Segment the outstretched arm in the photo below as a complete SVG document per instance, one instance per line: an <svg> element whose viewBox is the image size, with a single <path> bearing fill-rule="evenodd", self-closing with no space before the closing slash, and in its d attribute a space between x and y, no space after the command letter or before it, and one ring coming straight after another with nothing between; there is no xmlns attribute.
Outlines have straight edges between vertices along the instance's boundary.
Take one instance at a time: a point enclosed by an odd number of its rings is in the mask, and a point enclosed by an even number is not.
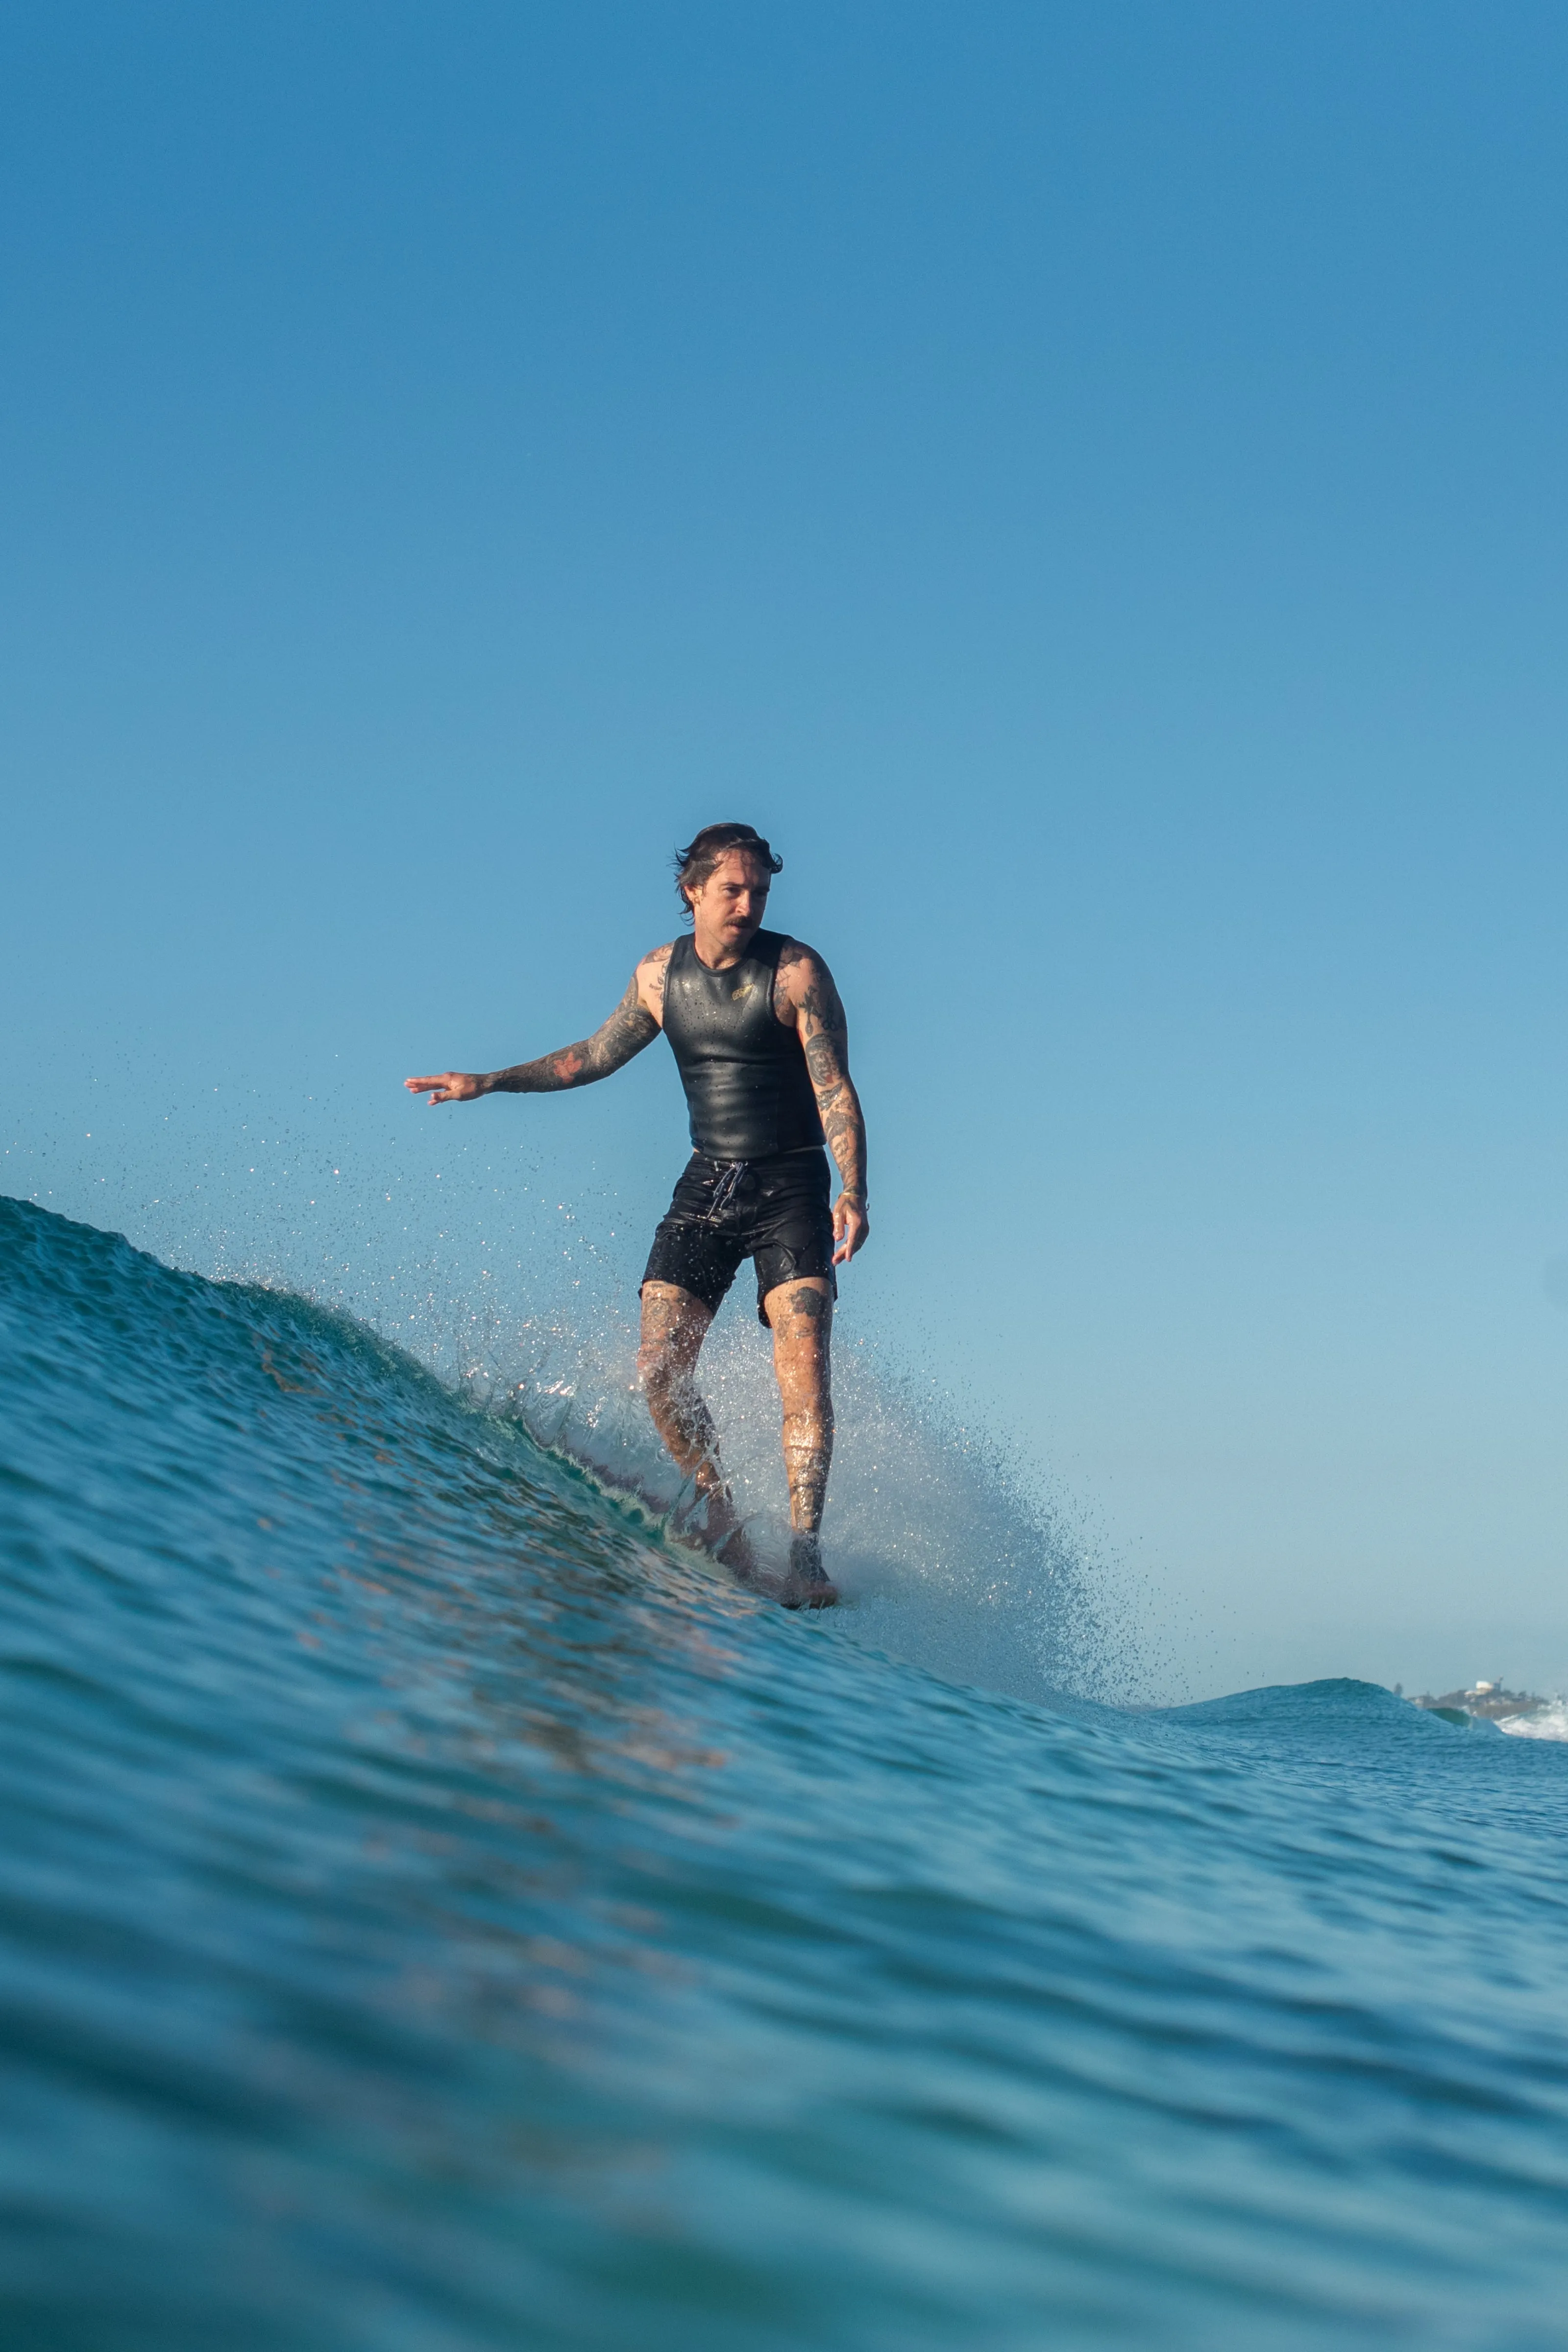
<svg viewBox="0 0 1568 2352"><path fill-rule="evenodd" d="M662 1003L663 966L668 951L664 949L639 964L618 1007L590 1037L532 1061L486 1074L451 1072L405 1079L405 1087L414 1094L428 1093L431 1104L470 1100L495 1092L534 1093L574 1088L608 1076L646 1047L658 1033L660 1024L650 1005Z"/></svg>
<svg viewBox="0 0 1568 2352"><path fill-rule="evenodd" d="M839 1170L842 1190L834 1208L835 1265L847 1262L868 1239L866 1130L860 1103L849 1073L847 1020L838 992L826 963L811 950L794 941L779 961L777 1011L785 1017L792 1013L804 1050L826 1140Z"/></svg>

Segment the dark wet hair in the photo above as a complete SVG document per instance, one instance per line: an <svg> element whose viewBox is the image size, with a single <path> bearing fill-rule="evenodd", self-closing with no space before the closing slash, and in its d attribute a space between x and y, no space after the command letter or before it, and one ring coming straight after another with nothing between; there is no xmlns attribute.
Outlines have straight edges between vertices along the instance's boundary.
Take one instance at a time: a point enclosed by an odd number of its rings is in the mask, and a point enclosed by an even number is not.
<svg viewBox="0 0 1568 2352"><path fill-rule="evenodd" d="M678 891L689 919L692 913L689 893L703 887L725 855L738 849L748 853L763 863L771 875L780 872L784 860L773 852L768 842L750 825L737 823L721 823L703 827L685 848L676 850L674 860Z"/></svg>

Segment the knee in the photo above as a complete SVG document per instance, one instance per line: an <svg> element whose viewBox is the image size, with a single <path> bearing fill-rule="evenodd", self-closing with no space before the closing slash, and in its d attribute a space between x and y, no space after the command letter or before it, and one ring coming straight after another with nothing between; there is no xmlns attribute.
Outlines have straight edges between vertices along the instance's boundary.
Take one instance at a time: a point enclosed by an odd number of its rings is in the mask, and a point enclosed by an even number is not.
<svg viewBox="0 0 1568 2352"><path fill-rule="evenodd" d="M644 1343L639 1349L637 1361L639 1383L647 1395L656 1401L674 1396L686 1383L687 1370L679 1354L664 1341L654 1340Z"/></svg>

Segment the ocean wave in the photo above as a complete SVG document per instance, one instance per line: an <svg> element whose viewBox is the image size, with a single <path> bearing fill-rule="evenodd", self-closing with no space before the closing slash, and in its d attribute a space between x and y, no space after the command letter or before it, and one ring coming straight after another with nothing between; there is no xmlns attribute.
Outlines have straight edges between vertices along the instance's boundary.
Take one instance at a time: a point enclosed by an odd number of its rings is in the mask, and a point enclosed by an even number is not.
<svg viewBox="0 0 1568 2352"><path fill-rule="evenodd" d="M10 2139L0 2200L0 2305L20 2352L466 2352L945 2347L1475 2345L1557 2340L1568 2147L1568 1905L1559 1872L1568 1759L1552 1738L1476 1737L1362 1683L1311 1684L1178 1708L1119 1707L1109 1684L1047 1686L1083 1657L1074 1611L1096 1599L1082 1559L974 1444L915 1495L892 1392L868 1496L847 1482L843 1550L867 1568L851 1606L809 1621L765 1606L668 1538L614 1361L538 1367L482 1387L440 1381L353 1317L279 1290L173 1271L112 1236L0 1201L0 1550L7 1595L0 1717L0 2030ZM981 1669L1034 1643L1011 1690ZM945 1627L990 1608L994 1646Z"/></svg>
<svg viewBox="0 0 1568 2352"><path fill-rule="evenodd" d="M1530 1714L1503 1717L1498 1723L1499 1731L1513 1737L1552 1741L1568 1741L1568 1706L1559 1697L1542 1709Z"/></svg>

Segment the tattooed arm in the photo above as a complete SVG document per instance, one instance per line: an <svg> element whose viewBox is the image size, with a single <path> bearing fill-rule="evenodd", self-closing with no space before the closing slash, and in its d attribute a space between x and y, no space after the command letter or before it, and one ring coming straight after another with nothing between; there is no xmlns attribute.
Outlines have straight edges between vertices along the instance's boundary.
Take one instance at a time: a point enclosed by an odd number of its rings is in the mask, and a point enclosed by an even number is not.
<svg viewBox="0 0 1568 2352"><path fill-rule="evenodd" d="M618 1007L590 1037L531 1062L487 1074L450 1072L405 1080L405 1088L414 1093L429 1093L430 1104L469 1100L495 1092L533 1093L570 1089L606 1077L643 1050L658 1034L662 1024L664 978L671 950L668 943L641 961Z"/></svg>
<svg viewBox="0 0 1568 2352"><path fill-rule="evenodd" d="M835 1265L847 1262L868 1239L866 1130L860 1103L849 1073L847 1022L839 994L826 963L801 942L790 941L780 956L774 996L774 1013L799 1034L828 1146L839 1170L842 1190L834 1208Z"/></svg>

